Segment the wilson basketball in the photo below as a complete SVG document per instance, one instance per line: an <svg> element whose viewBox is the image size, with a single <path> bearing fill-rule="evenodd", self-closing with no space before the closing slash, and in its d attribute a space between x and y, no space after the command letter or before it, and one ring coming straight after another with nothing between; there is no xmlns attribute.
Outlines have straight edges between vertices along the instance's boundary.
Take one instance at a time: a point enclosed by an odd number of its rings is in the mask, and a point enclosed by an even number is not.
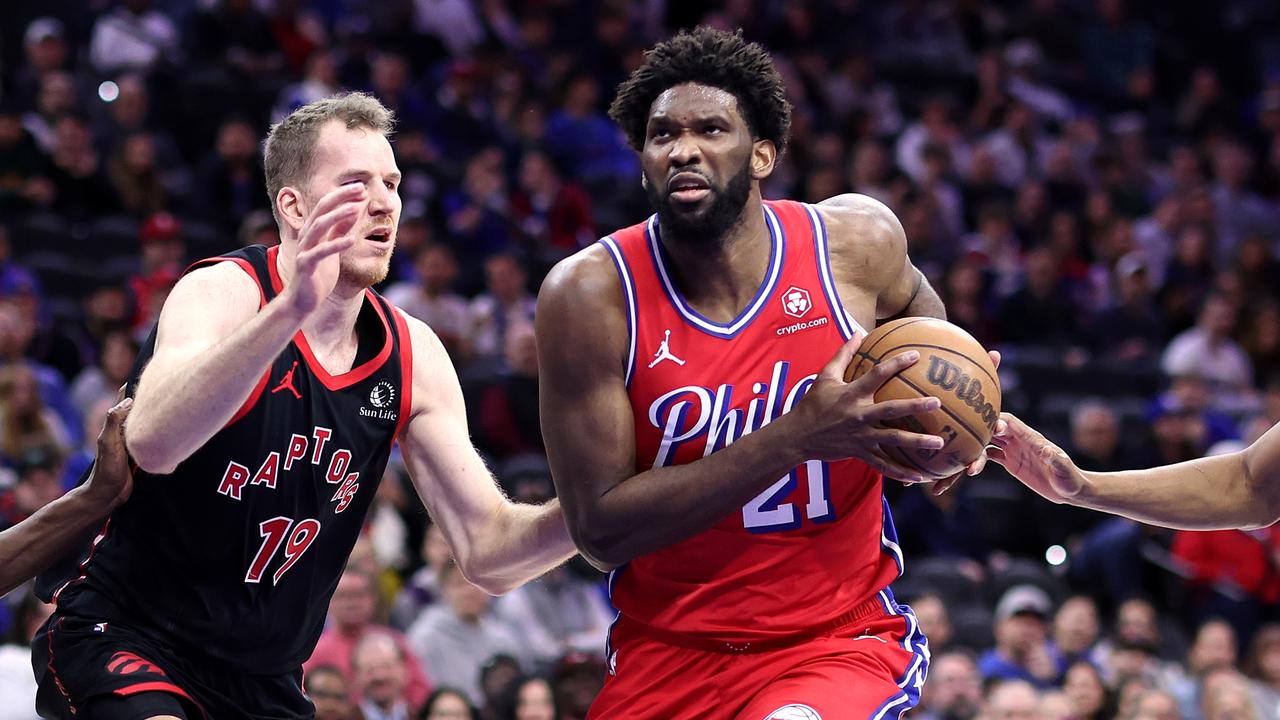
<svg viewBox="0 0 1280 720"><path fill-rule="evenodd" d="M846 382L856 379L880 363L900 353L915 349L921 355L919 360L887 381L874 395L876 402L931 396L938 397L942 404L937 410L898 419L886 424L899 429L941 436L946 444L939 450L884 447L885 454L898 463L918 471L927 478L941 479L958 473L978 457L991 438L1000 411L1001 393L996 370L985 349L966 331L946 320L910 316L880 325L865 338L845 374Z"/></svg>

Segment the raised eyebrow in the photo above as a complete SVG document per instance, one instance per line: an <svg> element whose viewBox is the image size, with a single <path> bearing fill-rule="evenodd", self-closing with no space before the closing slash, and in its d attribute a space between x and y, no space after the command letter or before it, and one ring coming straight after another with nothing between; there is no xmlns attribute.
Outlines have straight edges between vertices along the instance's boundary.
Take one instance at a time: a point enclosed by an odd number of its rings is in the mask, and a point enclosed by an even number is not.
<svg viewBox="0 0 1280 720"><path fill-rule="evenodd" d="M393 171L386 174L386 178L392 181L397 183L401 180L402 176L399 171Z"/></svg>

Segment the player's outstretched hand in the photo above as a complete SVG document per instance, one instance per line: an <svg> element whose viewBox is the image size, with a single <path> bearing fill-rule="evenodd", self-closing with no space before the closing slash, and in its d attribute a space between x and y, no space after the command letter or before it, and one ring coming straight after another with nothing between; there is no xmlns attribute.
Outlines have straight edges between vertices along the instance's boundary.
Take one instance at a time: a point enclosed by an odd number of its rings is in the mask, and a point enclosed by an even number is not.
<svg viewBox="0 0 1280 720"><path fill-rule="evenodd" d="M132 398L124 398L109 410L102 429L97 440L97 456L91 473L86 483L87 492L95 499L95 506L113 510L129 498L133 486L133 479L124 440L124 423L130 412L133 402Z"/></svg>
<svg viewBox="0 0 1280 720"><path fill-rule="evenodd" d="M364 203L367 199L364 185L359 183L347 183L329 192L320 199L300 229L292 276L284 293L295 307L304 314L312 312L326 296L333 291L339 276L339 254L353 246L359 240L354 231Z"/></svg>
<svg viewBox="0 0 1280 720"><path fill-rule="evenodd" d="M875 402L874 394L889 378L919 360L918 351L907 351L879 364L861 377L849 383L843 381L844 374L865 335L860 333L842 346L817 377L813 386L794 410L800 445L808 458L826 460L857 458L889 477L906 482L921 482L925 480L917 471L906 467L889 458L881 448L890 446L938 450L944 443L940 437L884 427L881 422L936 409L942 405L939 399L931 397Z"/></svg>
<svg viewBox="0 0 1280 720"><path fill-rule="evenodd" d="M1044 498L1056 503L1069 503L1081 492L1085 483L1084 476L1065 452L1015 416L1008 413L1002 413L997 423L996 432L987 451L990 458L1005 467L1008 472Z"/></svg>

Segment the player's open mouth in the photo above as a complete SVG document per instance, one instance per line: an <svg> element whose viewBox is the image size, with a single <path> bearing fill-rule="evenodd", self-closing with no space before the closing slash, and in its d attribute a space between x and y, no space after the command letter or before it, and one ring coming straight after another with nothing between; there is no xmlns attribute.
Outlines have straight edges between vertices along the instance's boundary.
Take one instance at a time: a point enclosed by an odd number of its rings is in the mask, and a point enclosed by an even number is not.
<svg viewBox="0 0 1280 720"><path fill-rule="evenodd" d="M690 203L700 201L712 192L706 179L695 173L686 172L677 174L668 183L669 196L676 201Z"/></svg>
<svg viewBox="0 0 1280 720"><path fill-rule="evenodd" d="M381 227L374 230L365 236L365 239L381 245L389 244L391 237L391 227Z"/></svg>

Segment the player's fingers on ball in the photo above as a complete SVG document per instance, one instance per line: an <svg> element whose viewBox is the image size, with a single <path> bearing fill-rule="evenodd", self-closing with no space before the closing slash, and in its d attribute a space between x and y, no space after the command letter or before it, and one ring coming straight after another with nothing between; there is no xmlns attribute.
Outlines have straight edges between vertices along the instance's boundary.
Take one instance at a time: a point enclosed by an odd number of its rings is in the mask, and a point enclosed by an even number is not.
<svg viewBox="0 0 1280 720"><path fill-rule="evenodd" d="M1004 418L1005 414L1002 413L1000 417L997 420L993 429L993 437L1000 437L1006 435L1008 431L1008 423Z"/></svg>
<svg viewBox="0 0 1280 720"><path fill-rule="evenodd" d="M864 411L864 418L869 421L880 421L900 418L932 411L941 407L941 401L934 397L927 397L897 400L889 400L876 403Z"/></svg>
<svg viewBox="0 0 1280 720"><path fill-rule="evenodd" d="M908 468L892 460L881 451L871 452L872 459L869 463L886 477L908 484L924 482L925 478L918 472Z"/></svg>
<svg viewBox="0 0 1280 720"><path fill-rule="evenodd" d="M974 476L980 473L984 469L988 459L986 452L985 451L978 456L978 458L967 466L965 471L968 476Z"/></svg>
<svg viewBox="0 0 1280 720"><path fill-rule="evenodd" d="M823 374L843 379L845 373L862 341L865 337L865 333L858 332L849 340L842 344L834 355L822 370Z"/></svg>
<svg viewBox="0 0 1280 720"><path fill-rule="evenodd" d="M1004 464L1006 457L1004 450L1000 447L996 446L988 446L986 449L986 454L989 460L993 460L999 463Z"/></svg>
<svg viewBox="0 0 1280 720"><path fill-rule="evenodd" d="M914 448L934 450L941 449L945 443L939 436L894 429L886 429L879 432L876 437L877 443L881 445L887 445L908 448Z"/></svg>
<svg viewBox="0 0 1280 720"><path fill-rule="evenodd" d="M919 360L919 353L913 349L894 356L878 364L855 382L858 386L860 391L871 395L882 386L887 380Z"/></svg>
<svg viewBox="0 0 1280 720"><path fill-rule="evenodd" d="M998 369L1000 365L1002 358L1001 353L997 350L989 350L988 353L992 363L994 367Z"/></svg>

